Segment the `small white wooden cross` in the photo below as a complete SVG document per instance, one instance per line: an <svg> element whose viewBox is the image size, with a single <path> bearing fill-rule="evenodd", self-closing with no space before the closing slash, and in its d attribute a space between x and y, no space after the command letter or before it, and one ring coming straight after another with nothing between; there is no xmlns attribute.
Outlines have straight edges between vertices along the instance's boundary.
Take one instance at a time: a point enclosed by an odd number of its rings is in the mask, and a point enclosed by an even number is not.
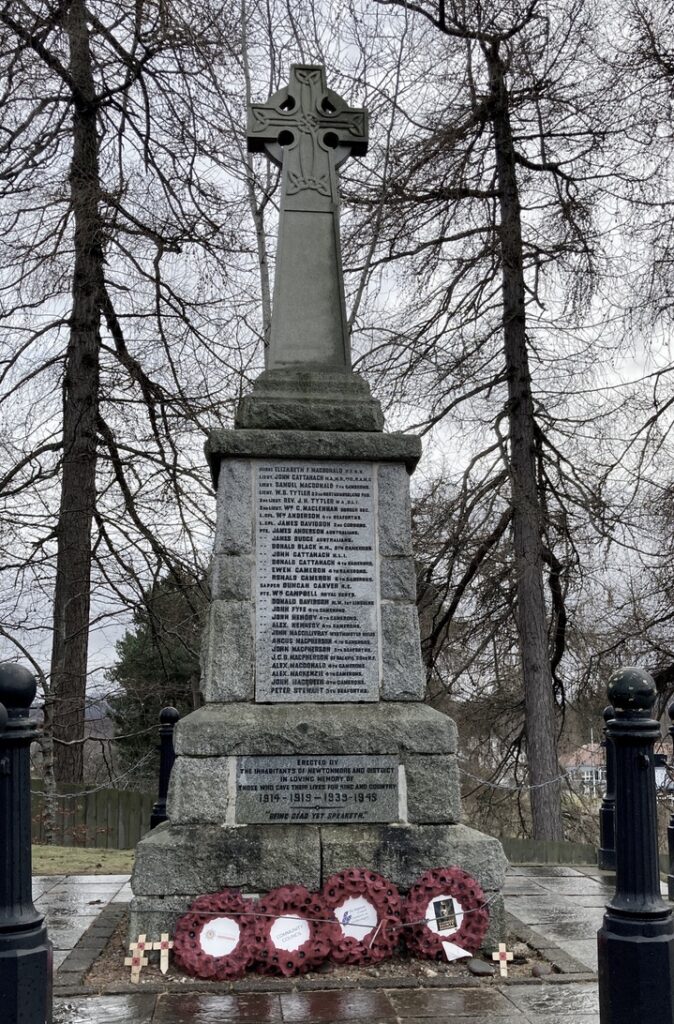
<svg viewBox="0 0 674 1024"><path fill-rule="evenodd" d="M151 949L160 951L160 969L162 974L167 974L169 963L169 951L173 949L174 943L169 937L168 933L162 933L159 941L155 941Z"/></svg>
<svg viewBox="0 0 674 1024"><path fill-rule="evenodd" d="M138 983L140 978L140 974L142 967L148 966L148 960L144 953L146 949L152 948L152 945L147 943L145 934L140 934L137 942L132 943L128 946L132 956L125 958L124 963L125 966L131 967L131 983Z"/></svg>
<svg viewBox="0 0 674 1024"><path fill-rule="evenodd" d="M512 952L506 950L506 945L503 943L499 943L498 951L492 952L492 959L499 962L500 975L503 977L508 977L508 962L513 960L514 956Z"/></svg>

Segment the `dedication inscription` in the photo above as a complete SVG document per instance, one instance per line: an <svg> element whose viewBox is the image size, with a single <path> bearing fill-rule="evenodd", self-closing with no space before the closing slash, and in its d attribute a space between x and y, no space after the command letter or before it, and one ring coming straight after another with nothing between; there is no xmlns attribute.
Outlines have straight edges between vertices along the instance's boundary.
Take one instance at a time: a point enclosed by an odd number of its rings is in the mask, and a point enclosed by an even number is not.
<svg viewBox="0 0 674 1024"><path fill-rule="evenodd" d="M298 756L241 756L237 758L236 799L235 816L237 823L334 822L390 822L398 819L398 759L392 756L362 755L334 756L302 755Z"/></svg>
<svg viewBox="0 0 674 1024"><path fill-rule="evenodd" d="M256 700L278 702L301 701L376 701L379 693L379 667L373 497L373 468L372 463L268 460L256 462Z"/></svg>

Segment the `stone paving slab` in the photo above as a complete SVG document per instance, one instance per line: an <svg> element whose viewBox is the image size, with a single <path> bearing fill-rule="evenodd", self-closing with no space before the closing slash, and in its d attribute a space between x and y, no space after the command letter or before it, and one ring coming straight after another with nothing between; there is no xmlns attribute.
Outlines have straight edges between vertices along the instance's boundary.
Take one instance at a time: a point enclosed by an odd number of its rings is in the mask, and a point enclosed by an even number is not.
<svg viewBox="0 0 674 1024"><path fill-rule="evenodd" d="M596 972L598 968L598 961L597 942L596 937L591 939L577 940L557 940L557 946L560 946L572 957L583 964L588 969Z"/></svg>
<svg viewBox="0 0 674 1024"><path fill-rule="evenodd" d="M576 878L579 874L585 876L589 875L584 866L582 868L569 865L540 864L542 865L519 865L509 869L509 873L516 875L523 875L528 877L543 876L547 878L554 877L562 878L566 876Z"/></svg>
<svg viewBox="0 0 674 1024"><path fill-rule="evenodd" d="M398 1016L391 999L384 991L353 991L309 992L285 993L280 996L281 1011L283 1021L293 1024L309 1024L314 1021L350 1021L371 1020L396 1022Z"/></svg>
<svg viewBox="0 0 674 1024"><path fill-rule="evenodd" d="M86 929L96 921L96 916L79 915L75 921L69 918L61 919L57 917L49 916L47 921L48 929L48 936L52 943L54 950L70 952Z"/></svg>
<svg viewBox="0 0 674 1024"><path fill-rule="evenodd" d="M545 889L540 885L536 879L521 876L511 877L508 874L503 892L506 897L510 895L541 895L545 894Z"/></svg>
<svg viewBox="0 0 674 1024"><path fill-rule="evenodd" d="M595 909L600 909L603 915L607 899L606 889L600 893L582 894L574 895L573 900L574 906Z"/></svg>
<svg viewBox="0 0 674 1024"><path fill-rule="evenodd" d="M537 948L549 959L559 963L559 950L570 960L579 962L587 970L597 972L597 933L602 925L606 904L614 894L615 875L592 866L577 867L552 865L519 866L510 869L506 883L505 900L508 913L525 925L516 928L518 934ZM666 885L662 882L661 890L665 900L667 896ZM528 930L530 938L525 937Z"/></svg>
<svg viewBox="0 0 674 1024"><path fill-rule="evenodd" d="M598 1015L599 1010L597 985L593 984L579 985L549 986L513 986L508 988L507 993L514 1005L528 1017L546 1015L558 1019L564 1016L583 1014Z"/></svg>
<svg viewBox="0 0 674 1024"><path fill-rule="evenodd" d="M156 1002L156 995L140 994L114 997L88 997L73 999L55 999L53 1024L151 1024Z"/></svg>
<svg viewBox="0 0 674 1024"><path fill-rule="evenodd" d="M34 899L58 885L64 882L66 876L34 876L32 880L32 891Z"/></svg>
<svg viewBox="0 0 674 1024"><path fill-rule="evenodd" d="M568 941L575 942L590 939L596 941L598 927L595 921L591 919L583 919L579 920L572 917L561 916L556 918L552 924L544 923L541 929L552 943L559 944Z"/></svg>
<svg viewBox="0 0 674 1024"><path fill-rule="evenodd" d="M265 1024L278 1024L282 1021L280 997L274 994L224 995L213 996L189 994L169 994L160 996L157 1000L153 1024L218 1024L222 1022L235 1021L239 1024L253 1024L253 1022L265 1022Z"/></svg>
<svg viewBox="0 0 674 1024"><path fill-rule="evenodd" d="M68 884L78 886L82 885L89 886L112 886L116 885L118 888L129 881L129 873L125 874L89 874L58 876L40 876L45 878L50 877L66 880Z"/></svg>
<svg viewBox="0 0 674 1024"><path fill-rule="evenodd" d="M600 1024L599 1018L599 1014L576 1014L575 1012L571 1014L559 1014L547 1015L528 1017L530 1024Z"/></svg>
<svg viewBox="0 0 674 1024"><path fill-rule="evenodd" d="M508 909L512 914L525 923L533 925L554 915L555 919L574 912L574 908L568 900L563 902L550 897L546 894L542 894L539 898L528 895L520 897L516 901L512 898L508 898Z"/></svg>
<svg viewBox="0 0 674 1024"><path fill-rule="evenodd" d="M539 875L536 881L548 891L560 896L588 894L595 895L604 892L608 899L613 894L614 888L613 884L605 884L602 880L580 875L573 877L556 877Z"/></svg>
<svg viewBox="0 0 674 1024"><path fill-rule="evenodd" d="M70 950L59 965L54 983L55 991L66 989L76 990L83 985L84 978L104 949L125 912L125 905L121 903L108 904L101 916L96 918L79 940L74 948Z"/></svg>
<svg viewBox="0 0 674 1024"><path fill-rule="evenodd" d="M512 1002L500 991L485 988L483 989L439 989L433 990L425 989L390 993L390 1000L401 1018L412 1016L439 1019L446 1016L466 1015L479 1016L483 1018L512 1018L513 1007Z"/></svg>

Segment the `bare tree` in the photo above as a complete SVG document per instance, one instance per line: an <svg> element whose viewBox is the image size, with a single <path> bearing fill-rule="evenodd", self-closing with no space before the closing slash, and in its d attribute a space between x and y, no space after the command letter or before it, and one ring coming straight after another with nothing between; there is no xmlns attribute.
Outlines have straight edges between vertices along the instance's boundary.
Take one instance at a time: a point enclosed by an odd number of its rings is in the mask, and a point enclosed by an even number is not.
<svg viewBox="0 0 674 1024"><path fill-rule="evenodd" d="M230 257L246 208L242 195L230 196L213 181L219 172L210 150L237 148L222 118L223 74L238 47L238 21L227 10L204 5L197 11L157 0L130 7L115 0L12 1L0 10L0 58L6 83L2 106L0 152L3 195L2 292L6 344L2 372L4 405L32 399L40 402L32 431L15 427L5 442L8 469L4 475L6 570L14 566L27 586L54 596L50 682L58 779L79 782L82 772L82 737L91 626L108 615L109 595L129 604L153 576L186 562L204 573L199 527L206 529L203 495L208 484L185 439L232 410L221 398L225 389L235 396L257 342L254 317L247 322L246 298L237 299ZM253 267L238 273L238 285L254 271ZM52 398L61 391L61 410Z"/></svg>
<svg viewBox="0 0 674 1024"><path fill-rule="evenodd" d="M534 836L561 839L562 833L556 742L555 690L564 699L559 667L564 651L567 622L565 592L578 557L575 515L602 522L600 475L588 472L594 461L574 439L578 429L564 427L564 404L578 426L586 417L570 407L575 379L596 372L590 334L583 328L607 242L600 234L611 148L621 129L604 93L601 41L589 3L512 2L495 9L488 5L380 0L392 17L423 24L410 51L410 72L426 87L412 92L421 109L407 109L409 131L395 145L393 167L386 181L371 180L373 205L377 191L386 190L388 217L372 263L373 277L401 267L408 300L398 321L398 355L384 345L366 361L385 376L409 381L408 400L432 394L432 411L420 424L425 431L450 419L463 435L473 431L472 459L449 514L482 520L478 533L465 532L438 557L452 579L427 643L438 644L474 599L471 592L483 562L512 545L512 557L502 564L510 597L503 607L515 614L524 696L524 716ZM575 331L589 347L569 352L567 339ZM595 76L580 72L594 61ZM495 614L490 623L497 629L503 617ZM494 414L493 401L505 395ZM455 523L447 536L457 538Z"/></svg>

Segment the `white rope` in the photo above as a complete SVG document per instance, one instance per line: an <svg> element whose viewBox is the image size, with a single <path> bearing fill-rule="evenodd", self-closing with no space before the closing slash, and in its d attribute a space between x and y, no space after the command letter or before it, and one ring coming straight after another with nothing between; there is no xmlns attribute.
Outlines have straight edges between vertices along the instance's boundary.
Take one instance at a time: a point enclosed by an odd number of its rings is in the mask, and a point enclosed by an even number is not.
<svg viewBox="0 0 674 1024"><path fill-rule="evenodd" d="M511 784L502 782L498 783L484 779L464 769L459 766L459 772L465 776L473 780L490 789L505 790L515 792L526 792L543 788L547 786L552 785L571 777L575 773L582 770L582 766L576 766L553 778L537 784ZM465 760L463 757L458 759Z"/></svg>
<svg viewBox="0 0 674 1024"><path fill-rule="evenodd" d="M54 739L54 743L65 747L82 745L89 742L93 742L113 744L119 740L132 738L151 733L158 733L160 726L156 725L139 731L126 734L109 736L101 736L89 735L79 739L70 741Z"/></svg>
<svg viewBox="0 0 674 1024"><path fill-rule="evenodd" d="M32 795L65 800L78 799L85 796L91 795L106 789L114 788L116 783L124 779L145 763L153 756L153 752L149 752L124 773L92 789L68 794L54 793L56 794L50 794L43 790L36 791L31 789Z"/></svg>
<svg viewBox="0 0 674 1024"><path fill-rule="evenodd" d="M335 917L325 919L306 916L300 912L283 914L263 913L254 910L234 911L227 910L217 911L198 908L194 910L188 910L186 914L193 914L197 916L212 917L215 912L228 917L250 917L263 919L295 921L299 918L309 923L324 924L333 924L339 920ZM422 924L435 921L436 917L425 917L417 920L406 922L397 922L390 920L386 923L391 927L400 930ZM475 908L461 909L462 915L467 915L487 908L502 895L499 890ZM349 922L349 927L364 929L366 933L372 930L373 925ZM377 926L374 936L370 941L371 946L383 924L383 917Z"/></svg>

